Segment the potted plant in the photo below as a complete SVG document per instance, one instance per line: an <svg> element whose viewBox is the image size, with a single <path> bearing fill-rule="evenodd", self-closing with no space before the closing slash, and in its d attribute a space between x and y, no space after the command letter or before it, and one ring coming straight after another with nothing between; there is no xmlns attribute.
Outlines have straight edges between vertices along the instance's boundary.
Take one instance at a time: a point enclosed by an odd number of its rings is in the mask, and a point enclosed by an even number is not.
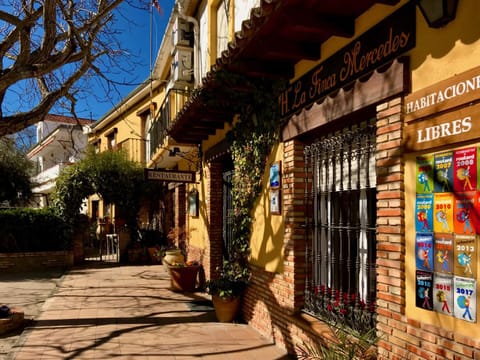
<svg viewBox="0 0 480 360"><path fill-rule="evenodd" d="M200 268L200 264L196 261L190 261L186 262L180 262L176 263L168 264L168 270L170 274L171 283L171 287L173 291L187 292L194 292L197 287L197 276Z"/></svg>
<svg viewBox="0 0 480 360"><path fill-rule="evenodd" d="M248 271L243 270L236 264L228 261L224 261L222 269L218 278L207 280L204 287L205 292L212 296L212 300L218 322L233 322L237 317L241 303L241 297L248 283Z"/></svg>
<svg viewBox="0 0 480 360"><path fill-rule="evenodd" d="M152 246L147 248L148 253L149 255L151 265L152 264L161 264L162 262L162 257L163 253L161 248L157 245L158 246Z"/></svg>

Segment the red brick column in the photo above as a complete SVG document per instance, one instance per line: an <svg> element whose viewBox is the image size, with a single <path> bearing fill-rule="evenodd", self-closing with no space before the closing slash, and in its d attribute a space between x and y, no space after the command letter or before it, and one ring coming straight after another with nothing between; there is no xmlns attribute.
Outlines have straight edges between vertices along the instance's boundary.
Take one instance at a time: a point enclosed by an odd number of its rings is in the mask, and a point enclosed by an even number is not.
<svg viewBox="0 0 480 360"><path fill-rule="evenodd" d="M405 332L406 334L405 301L405 257L404 170L402 144L402 108L403 102L401 97L377 106L377 153L376 157L377 177L377 314L377 328L381 334L381 339L379 343L379 358L389 358L394 359L407 358Z"/></svg>
<svg viewBox="0 0 480 360"><path fill-rule="evenodd" d="M294 341L303 335L303 330L296 327L296 321L295 313L303 303L305 280L305 178L303 146L297 139L284 143L284 154L282 164L282 214L285 221L283 271L276 273L266 271L256 266L252 266L252 279L244 298L243 314L244 318L249 324L267 337L273 339L279 345L294 353Z"/></svg>
<svg viewBox="0 0 480 360"><path fill-rule="evenodd" d="M205 172L205 180L207 185L206 204L208 223L208 227L209 243L207 243L203 260L203 266L205 271L206 279L210 278L216 274L216 268L221 267L222 263L223 236L222 233L222 207L223 209L222 198L223 188L222 175L223 167L221 162L216 162L214 161L209 164Z"/></svg>
<svg viewBox="0 0 480 360"><path fill-rule="evenodd" d="M284 238L285 249L284 260L284 276L285 280L288 285L288 302L284 304L289 307L290 313L297 311L303 306L306 274L306 267L305 254L306 244L305 231L306 207L305 190L307 185L306 181L304 151L305 145L297 140L292 140L284 143L283 182L283 209L285 229Z"/></svg>
<svg viewBox="0 0 480 360"><path fill-rule="evenodd" d="M185 252L185 233L180 229L184 229L186 224L186 195L185 197L186 192L185 185L183 184L175 187L175 210L174 227L179 230L179 231L175 240L176 245L182 248Z"/></svg>

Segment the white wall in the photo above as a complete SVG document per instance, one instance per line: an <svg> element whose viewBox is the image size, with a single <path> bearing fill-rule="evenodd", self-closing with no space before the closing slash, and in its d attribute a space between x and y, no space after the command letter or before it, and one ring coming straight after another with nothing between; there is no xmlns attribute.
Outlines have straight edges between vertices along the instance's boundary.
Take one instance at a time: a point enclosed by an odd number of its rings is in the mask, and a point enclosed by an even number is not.
<svg viewBox="0 0 480 360"><path fill-rule="evenodd" d="M235 32L237 32L241 30L241 28L243 20L250 18L250 12L252 8L261 6L260 5L260 0L237 0L234 2L235 20L235 27L234 25Z"/></svg>
<svg viewBox="0 0 480 360"><path fill-rule="evenodd" d="M199 19L200 37L199 35L200 49L201 57L199 67L200 77L203 78L210 69L208 58L208 54L210 53L208 46L208 38L209 34L208 25L208 21L207 2L204 0L199 8Z"/></svg>
<svg viewBox="0 0 480 360"><path fill-rule="evenodd" d="M221 0L217 9L217 25L216 23L217 31L217 57L221 56L222 51L226 50L229 40L229 13L228 2L224 0Z"/></svg>
<svg viewBox="0 0 480 360"><path fill-rule="evenodd" d="M198 18L200 30L200 37L199 35L201 56L200 63L200 74L202 79L210 69L209 55L213 52L208 48L209 38L209 21L207 7L207 1L202 1L198 11ZM228 42L233 40L229 38L229 24L232 19L228 19L228 1L222 0L216 10L217 20L216 24L210 24L217 27L217 39L216 43L211 45L217 47L216 54L217 58L221 56L221 52L227 48ZM250 17L251 8L260 6L260 0L235 0L234 4L235 18L235 32L240 31L241 29L242 21Z"/></svg>

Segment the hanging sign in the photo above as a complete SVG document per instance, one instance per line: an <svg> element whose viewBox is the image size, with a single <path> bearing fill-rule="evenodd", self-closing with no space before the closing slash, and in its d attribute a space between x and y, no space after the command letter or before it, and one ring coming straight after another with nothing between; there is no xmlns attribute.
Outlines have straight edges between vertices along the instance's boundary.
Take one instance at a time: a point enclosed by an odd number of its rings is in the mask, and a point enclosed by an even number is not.
<svg viewBox="0 0 480 360"><path fill-rule="evenodd" d="M145 169L145 180L150 180L171 182L190 183L195 183L195 172L191 171L176 171L172 170L152 169Z"/></svg>
<svg viewBox="0 0 480 360"><path fill-rule="evenodd" d="M416 18L414 2L410 2L363 34L290 85L279 97L279 104L282 117L287 117L319 100L393 60L416 46L415 22Z"/></svg>

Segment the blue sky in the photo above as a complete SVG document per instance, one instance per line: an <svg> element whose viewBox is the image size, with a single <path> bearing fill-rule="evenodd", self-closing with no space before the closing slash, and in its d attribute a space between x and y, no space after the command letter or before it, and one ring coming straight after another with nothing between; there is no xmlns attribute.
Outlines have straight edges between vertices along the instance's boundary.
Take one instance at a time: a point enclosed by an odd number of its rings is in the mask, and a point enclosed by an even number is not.
<svg viewBox="0 0 480 360"><path fill-rule="evenodd" d="M97 65L108 78L120 84L129 84L127 85L115 85L114 91L109 91L107 97L106 83L101 81L94 77L88 80L86 87L83 81L77 83L81 91L77 93L75 109L77 116L95 120L99 120L118 104L122 99L143 82L148 79L166 28L172 9L175 0L157 0L161 9L160 13L151 5L153 0L125 0L115 11L115 29L122 48L126 53L120 62L115 66L107 66L108 62L101 62ZM2 105L5 114L28 110L39 99L30 93L30 80L26 80L16 84L10 88ZM51 109L50 113L70 116L69 103L65 104L65 99L61 99L59 103ZM11 13L13 8L0 0L0 9ZM8 66L8 59L3 58L4 66ZM122 71L129 68L130 72ZM152 28L152 36L149 35Z"/></svg>
<svg viewBox="0 0 480 360"><path fill-rule="evenodd" d="M140 84L149 78L151 66L155 59L163 38L165 29L169 20L175 0L157 0L161 9L161 14L151 5L151 0L124 0L119 9L119 17L116 13L116 29L123 49L127 51L127 55L124 59L125 67L129 67L134 70L128 73L120 70L122 63L115 67L107 67L108 77L120 83L126 83L130 85L116 85L114 91L110 91L108 96L106 96L105 82L101 82L93 78L88 81L89 85L82 90L77 97L75 107L77 116L88 119L99 120L111 110ZM21 111L24 104L29 108L36 99L31 94L28 80L14 86L7 92L5 100L2 104L4 114ZM32 145L34 132L28 130L18 137L23 139L23 147L28 148ZM69 108L60 104L51 109L50 113L70 116ZM9 12L13 11L11 6L0 0L0 9ZM4 59L4 66L8 66L8 59ZM152 37L150 37L150 29L152 29ZM101 64L100 65L101 70L105 70Z"/></svg>
<svg viewBox="0 0 480 360"><path fill-rule="evenodd" d="M174 0L159 0L159 4L162 10L160 14L154 7L151 16L149 11L143 9L135 8L125 3L121 5L121 9L123 16L119 18L119 28L122 29L120 36L121 41L125 49L129 50L131 60L138 64L132 74L123 74L119 73L115 75L114 80L131 83L129 86L117 86L118 94L114 94L106 101L98 101L93 96L85 100L80 100L77 107L79 111L77 115L83 117L98 120L107 113L127 95L145 80L149 78L151 61L154 62L160 45L162 41L165 29L172 11ZM95 91L101 99L104 90L99 86ZM152 40L150 40L150 28L152 28ZM152 19L152 26L150 26L150 19Z"/></svg>

